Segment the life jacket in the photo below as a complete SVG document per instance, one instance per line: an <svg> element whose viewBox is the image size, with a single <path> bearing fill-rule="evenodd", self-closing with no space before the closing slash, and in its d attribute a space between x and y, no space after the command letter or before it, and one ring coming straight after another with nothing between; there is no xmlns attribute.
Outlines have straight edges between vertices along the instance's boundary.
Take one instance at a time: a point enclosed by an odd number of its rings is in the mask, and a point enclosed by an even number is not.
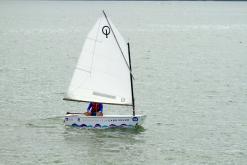
<svg viewBox="0 0 247 165"><path fill-rule="evenodd" d="M98 103L92 103L92 112L99 112L100 110L100 104Z"/></svg>

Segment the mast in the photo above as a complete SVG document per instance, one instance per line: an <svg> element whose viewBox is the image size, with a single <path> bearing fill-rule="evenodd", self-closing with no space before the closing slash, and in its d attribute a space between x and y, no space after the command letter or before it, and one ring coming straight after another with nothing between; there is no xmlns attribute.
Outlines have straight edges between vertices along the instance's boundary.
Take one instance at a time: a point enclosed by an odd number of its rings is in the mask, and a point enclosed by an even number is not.
<svg viewBox="0 0 247 165"><path fill-rule="evenodd" d="M130 49L130 45L128 41L127 46L128 44L128 48L129 62L130 76L131 87L132 101L133 106L132 104L133 110L133 116L135 116L135 102L134 98L133 83L133 77L131 73L132 71L131 64Z"/></svg>

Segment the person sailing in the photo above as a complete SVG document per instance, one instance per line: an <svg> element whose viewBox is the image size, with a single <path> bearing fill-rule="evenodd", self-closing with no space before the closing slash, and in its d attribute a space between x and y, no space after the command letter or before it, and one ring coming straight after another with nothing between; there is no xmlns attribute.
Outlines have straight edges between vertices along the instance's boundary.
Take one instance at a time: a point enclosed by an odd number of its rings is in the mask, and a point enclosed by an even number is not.
<svg viewBox="0 0 247 165"><path fill-rule="evenodd" d="M103 105L102 103L90 102L90 103L87 109L87 112L83 113L87 116L103 116Z"/></svg>

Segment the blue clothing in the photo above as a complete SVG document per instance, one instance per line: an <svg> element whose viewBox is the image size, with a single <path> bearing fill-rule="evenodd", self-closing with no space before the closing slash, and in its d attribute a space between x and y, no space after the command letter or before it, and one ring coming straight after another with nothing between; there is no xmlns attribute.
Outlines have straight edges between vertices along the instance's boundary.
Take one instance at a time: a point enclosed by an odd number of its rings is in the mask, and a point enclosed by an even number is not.
<svg viewBox="0 0 247 165"><path fill-rule="evenodd" d="M96 112L93 112L92 111L93 105L93 104L91 101L87 109L87 112L91 112L93 116L97 116L96 115ZM99 105L99 111L97 111L103 113L103 104L102 103L98 103ZM93 115L94 113L95 115Z"/></svg>

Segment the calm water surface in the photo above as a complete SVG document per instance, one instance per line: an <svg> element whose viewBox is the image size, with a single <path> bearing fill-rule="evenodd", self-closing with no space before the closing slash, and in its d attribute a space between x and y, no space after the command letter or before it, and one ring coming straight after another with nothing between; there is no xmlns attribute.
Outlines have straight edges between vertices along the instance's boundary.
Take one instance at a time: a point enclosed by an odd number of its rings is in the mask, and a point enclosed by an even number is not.
<svg viewBox="0 0 247 165"><path fill-rule="evenodd" d="M63 164L93 164L122 164L161 164L246 164L247 156L247 2L65 2L61 1L47 2L0 2L0 111L0 165ZM106 11L125 38L131 42L135 92L137 113L147 115L143 129L133 130L118 129L108 130L83 130L75 128L66 128L63 124L63 115L68 111L81 111L86 108L87 104L61 101L66 91L83 44L86 35L101 13L102 8ZM131 114L131 108L112 106L105 106L105 114Z"/></svg>

